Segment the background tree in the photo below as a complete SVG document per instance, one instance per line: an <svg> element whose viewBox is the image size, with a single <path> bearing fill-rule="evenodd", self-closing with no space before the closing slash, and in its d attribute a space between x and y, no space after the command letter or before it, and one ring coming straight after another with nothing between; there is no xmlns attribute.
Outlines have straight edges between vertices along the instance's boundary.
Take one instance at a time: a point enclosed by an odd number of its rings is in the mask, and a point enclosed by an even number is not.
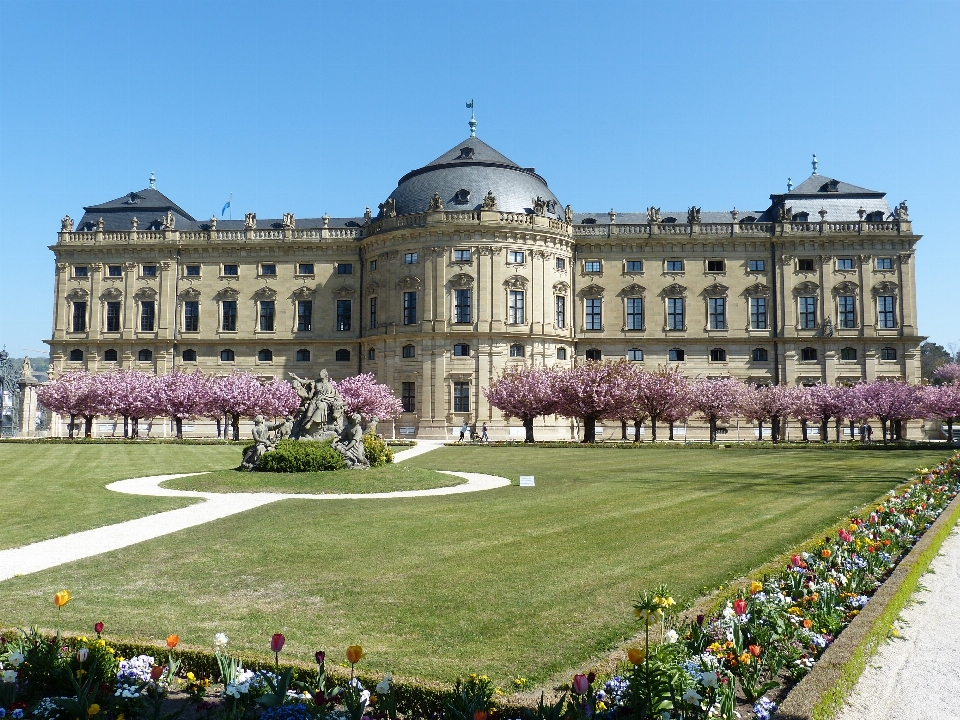
<svg viewBox="0 0 960 720"><path fill-rule="evenodd" d="M691 406L694 412L700 413L708 421L710 430L710 443L716 443L717 427L718 421L725 421L736 415L740 414L746 402L747 396L746 386L740 380L730 377L716 379L706 378L698 378L691 385Z"/></svg>
<svg viewBox="0 0 960 720"><path fill-rule="evenodd" d="M657 442L657 421L670 420L670 413L683 407L689 402L690 384L677 366L659 366L655 372L638 371L639 377L633 385L634 397L631 404L635 416L647 415L651 423L651 442ZM639 442L639 434L634 437Z"/></svg>
<svg viewBox="0 0 960 720"><path fill-rule="evenodd" d="M490 404L500 410L507 418L516 417L522 421L525 431L525 443L534 443L534 421L537 416L556 414L559 404L559 373L551 368L526 366L507 367L500 376L488 387L482 390Z"/></svg>
<svg viewBox="0 0 960 720"><path fill-rule="evenodd" d="M934 381L938 383L955 384L960 384L960 365L956 362L951 362L940 366L934 371L933 376Z"/></svg>
<svg viewBox="0 0 960 720"><path fill-rule="evenodd" d="M348 413L359 413L366 422L370 422L373 417L379 420L393 419L400 416L403 411L402 403L395 395L390 387L377 381L372 373L366 373L333 382L343 399ZM293 392L295 398L299 399L289 384L285 383Z"/></svg>
<svg viewBox="0 0 960 720"><path fill-rule="evenodd" d="M744 417L758 423L758 440L763 441L763 422L769 422L771 429L771 438L774 443L778 443L783 419L789 415L792 404L792 393L790 387L782 385L771 385L767 386L755 386L749 387L749 392L745 395Z"/></svg>
<svg viewBox="0 0 960 720"><path fill-rule="evenodd" d="M182 439L182 424L184 419L203 414L211 399L212 383L198 370L193 373L183 373L178 371L159 377L157 383L159 412L174 419L176 439Z"/></svg>
<svg viewBox="0 0 960 720"><path fill-rule="evenodd" d="M952 353L941 345L930 341L925 341L920 345L921 357L921 375L923 379L929 382L934 378L935 371L941 366L958 360Z"/></svg>
<svg viewBox="0 0 960 720"><path fill-rule="evenodd" d="M858 402L862 403L864 409L871 416L876 417L881 421L882 443L887 444L888 438L894 436L893 429L888 435L888 427L891 421L902 422L902 420L922 416L923 410L921 405L919 387L907 384L898 380L879 380L855 386L855 395Z"/></svg>
<svg viewBox="0 0 960 720"><path fill-rule="evenodd" d="M940 422L946 420L948 440L953 445L954 438L953 427L956 420L960 419L960 384L942 384L940 385L923 387L921 391L922 395L922 405L924 417Z"/></svg>
<svg viewBox="0 0 960 720"><path fill-rule="evenodd" d="M85 380L82 376L87 375L86 371L78 370L62 374L45 384L37 388L37 396L39 401L47 410L62 415L68 415L70 419L69 423L68 434L70 438L74 438L74 426L77 413L77 394L82 391L82 385Z"/></svg>
<svg viewBox="0 0 960 720"><path fill-rule="evenodd" d="M630 389L627 381L631 368L626 359L613 362L588 361L560 373L558 384L558 413L568 417L574 417L583 419L583 443L592 443L596 441L596 420L618 418L624 415L625 409L631 402Z"/></svg>
<svg viewBox="0 0 960 720"><path fill-rule="evenodd" d="M261 406L261 394L263 390L263 386L259 380L249 372L235 371L229 375L218 378L212 386L212 396L210 400L211 409L220 414L229 416L231 423L233 440L239 440L239 428L240 418L257 414Z"/></svg>

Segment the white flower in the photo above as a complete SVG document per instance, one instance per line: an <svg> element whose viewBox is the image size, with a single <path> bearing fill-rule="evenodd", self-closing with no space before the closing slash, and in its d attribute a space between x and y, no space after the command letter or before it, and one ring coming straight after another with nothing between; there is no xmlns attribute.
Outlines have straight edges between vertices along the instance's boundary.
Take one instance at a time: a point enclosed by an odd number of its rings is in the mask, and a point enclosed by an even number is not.
<svg viewBox="0 0 960 720"><path fill-rule="evenodd" d="M728 619L734 617L735 613L729 601L723 611L723 617Z"/></svg>
<svg viewBox="0 0 960 720"><path fill-rule="evenodd" d="M229 639L224 633L220 632L215 635L214 640L214 644L216 649L221 649L227 645L229 641Z"/></svg>
<svg viewBox="0 0 960 720"><path fill-rule="evenodd" d="M701 677L701 681L704 686L708 688L716 687L718 682L718 677L716 671L709 671L703 673Z"/></svg>
<svg viewBox="0 0 960 720"><path fill-rule="evenodd" d="M667 643L671 644L675 643L678 639L678 633L673 629L669 629L665 634L665 639Z"/></svg>
<svg viewBox="0 0 960 720"><path fill-rule="evenodd" d="M389 693L391 684L391 676L389 673L376 685L375 690L377 694L382 695Z"/></svg>
<svg viewBox="0 0 960 720"><path fill-rule="evenodd" d="M16 682L17 676L17 670L4 670L2 674L2 679L3 683L12 683Z"/></svg>
<svg viewBox="0 0 960 720"><path fill-rule="evenodd" d="M19 652L11 652L8 656L8 662L11 666L15 668L22 664L24 660L24 655Z"/></svg>
<svg viewBox="0 0 960 720"><path fill-rule="evenodd" d="M89 655L89 649L85 648L80 648L77 653L77 658L80 663L84 663L88 659Z"/></svg>
<svg viewBox="0 0 960 720"><path fill-rule="evenodd" d="M702 698L702 696L693 688L688 688L684 693L682 697L683 701L689 704L693 705L698 706Z"/></svg>

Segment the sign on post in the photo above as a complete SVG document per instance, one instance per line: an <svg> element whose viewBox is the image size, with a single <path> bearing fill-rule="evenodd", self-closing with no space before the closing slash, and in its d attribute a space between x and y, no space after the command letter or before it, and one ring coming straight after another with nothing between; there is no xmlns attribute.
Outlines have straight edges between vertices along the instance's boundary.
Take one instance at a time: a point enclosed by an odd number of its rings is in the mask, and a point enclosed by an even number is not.
<svg viewBox="0 0 960 720"><path fill-rule="evenodd" d="M535 476L520 476L519 481L519 487L535 487Z"/></svg>

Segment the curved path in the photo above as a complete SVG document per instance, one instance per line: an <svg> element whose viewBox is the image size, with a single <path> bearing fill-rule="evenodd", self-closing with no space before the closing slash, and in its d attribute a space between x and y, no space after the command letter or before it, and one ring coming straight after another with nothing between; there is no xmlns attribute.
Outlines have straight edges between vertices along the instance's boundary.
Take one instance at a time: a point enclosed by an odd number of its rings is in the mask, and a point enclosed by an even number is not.
<svg viewBox="0 0 960 720"><path fill-rule="evenodd" d="M379 493L329 494L237 493L216 493L178 490L160 487L164 481L206 473L187 473L152 476L119 481L105 486L109 490L134 495L193 498L203 501L186 507L52 539L17 548L0 551L0 581L35 572L118 549L285 499L352 500L398 499L459 494L493 489L510 485L510 479L488 474L439 471L468 481L460 485L422 490ZM440 447L444 443L427 441L395 455L395 461L400 462Z"/></svg>

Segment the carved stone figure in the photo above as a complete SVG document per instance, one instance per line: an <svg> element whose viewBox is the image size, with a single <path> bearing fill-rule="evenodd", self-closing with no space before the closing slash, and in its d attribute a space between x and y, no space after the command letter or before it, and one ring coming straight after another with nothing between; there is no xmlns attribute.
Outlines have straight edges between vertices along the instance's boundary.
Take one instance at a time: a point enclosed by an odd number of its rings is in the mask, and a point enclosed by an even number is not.
<svg viewBox="0 0 960 720"><path fill-rule="evenodd" d="M396 207L396 200L392 198L388 198L385 202L380 204L379 207L382 216L386 218L392 218L397 216Z"/></svg>
<svg viewBox="0 0 960 720"><path fill-rule="evenodd" d="M97 232L103 232L104 226L104 221L102 217L98 219L97 224Z"/></svg>
<svg viewBox="0 0 960 720"><path fill-rule="evenodd" d="M65 215L61 222L61 232L72 232L74 227L74 221L69 215Z"/></svg>
<svg viewBox="0 0 960 720"><path fill-rule="evenodd" d="M908 208L907 203L905 200L898 204L894 210L894 216L896 220L901 221L908 221L909 219Z"/></svg>
<svg viewBox="0 0 960 720"><path fill-rule="evenodd" d="M290 431L290 436L295 439L311 439L320 440L332 437L338 432L343 422L344 403L325 370L321 370L319 377L315 380L301 378L290 372L292 383L302 401Z"/></svg>
<svg viewBox="0 0 960 720"><path fill-rule="evenodd" d="M496 196L492 192L492 190L488 190L488 192L484 198L482 208L484 210L497 210L497 200Z"/></svg>
<svg viewBox="0 0 960 720"><path fill-rule="evenodd" d="M366 223L369 223L372 219L372 212L370 208L366 207L365 209L364 216Z"/></svg>
<svg viewBox="0 0 960 720"><path fill-rule="evenodd" d="M175 216L172 211L168 211L162 221L162 230L175 230Z"/></svg>
<svg viewBox="0 0 960 720"><path fill-rule="evenodd" d="M293 213L283 213L282 218L281 224L283 229L295 229L295 219Z"/></svg>
<svg viewBox="0 0 960 720"><path fill-rule="evenodd" d="M444 209L442 199L439 192L435 192L430 200L429 207L429 211L440 211Z"/></svg>
<svg viewBox="0 0 960 720"><path fill-rule="evenodd" d="M780 205L777 209L778 217L778 222L791 222L793 214L792 211L792 207L788 207L784 205Z"/></svg>
<svg viewBox="0 0 960 720"><path fill-rule="evenodd" d="M255 213L245 213L244 226L245 230L249 230L256 229L257 221Z"/></svg>
<svg viewBox="0 0 960 720"><path fill-rule="evenodd" d="M822 335L826 337L832 337L834 333L834 329L831 317L827 317L824 321L822 325Z"/></svg>
<svg viewBox="0 0 960 720"><path fill-rule="evenodd" d="M329 216L326 212L322 217L323 225L324 229L329 227L329 220L330 220Z"/></svg>
<svg viewBox="0 0 960 720"><path fill-rule="evenodd" d="M661 210L657 207L651 206L647 208L647 220L649 224L656 224L660 223L661 219Z"/></svg>
<svg viewBox="0 0 960 720"><path fill-rule="evenodd" d="M574 219L571 205L568 204L565 209L565 220L568 224L572 224Z"/></svg>
<svg viewBox="0 0 960 720"><path fill-rule="evenodd" d="M245 470L254 470L258 465L263 454L271 450L275 449L275 443L271 437L262 415L255 416L252 436L255 444L248 449L243 458L241 465Z"/></svg>
<svg viewBox="0 0 960 720"><path fill-rule="evenodd" d="M688 209L687 220L688 224L699 224L701 217L701 208L693 206Z"/></svg>
<svg viewBox="0 0 960 720"><path fill-rule="evenodd" d="M539 216L545 215L547 204L545 200L541 196L537 196L533 202L533 209L535 214Z"/></svg>
<svg viewBox="0 0 960 720"><path fill-rule="evenodd" d="M213 215L210 220L210 230L212 231L216 231L217 229L217 219L215 215Z"/></svg>
<svg viewBox="0 0 960 720"><path fill-rule="evenodd" d="M366 459L362 428L360 424L361 418L360 414L354 413L349 415L338 439L333 442L333 447L337 449L343 456L350 468L368 468L370 462Z"/></svg>
<svg viewBox="0 0 960 720"><path fill-rule="evenodd" d="M131 220L131 229L132 231L136 231L138 227L138 223L139 223L138 219L135 215Z"/></svg>
<svg viewBox="0 0 960 720"><path fill-rule="evenodd" d="M292 415L287 415L284 419L280 421L267 426L269 430L274 432L273 438L275 442L288 438L289 438L293 428L294 419Z"/></svg>

